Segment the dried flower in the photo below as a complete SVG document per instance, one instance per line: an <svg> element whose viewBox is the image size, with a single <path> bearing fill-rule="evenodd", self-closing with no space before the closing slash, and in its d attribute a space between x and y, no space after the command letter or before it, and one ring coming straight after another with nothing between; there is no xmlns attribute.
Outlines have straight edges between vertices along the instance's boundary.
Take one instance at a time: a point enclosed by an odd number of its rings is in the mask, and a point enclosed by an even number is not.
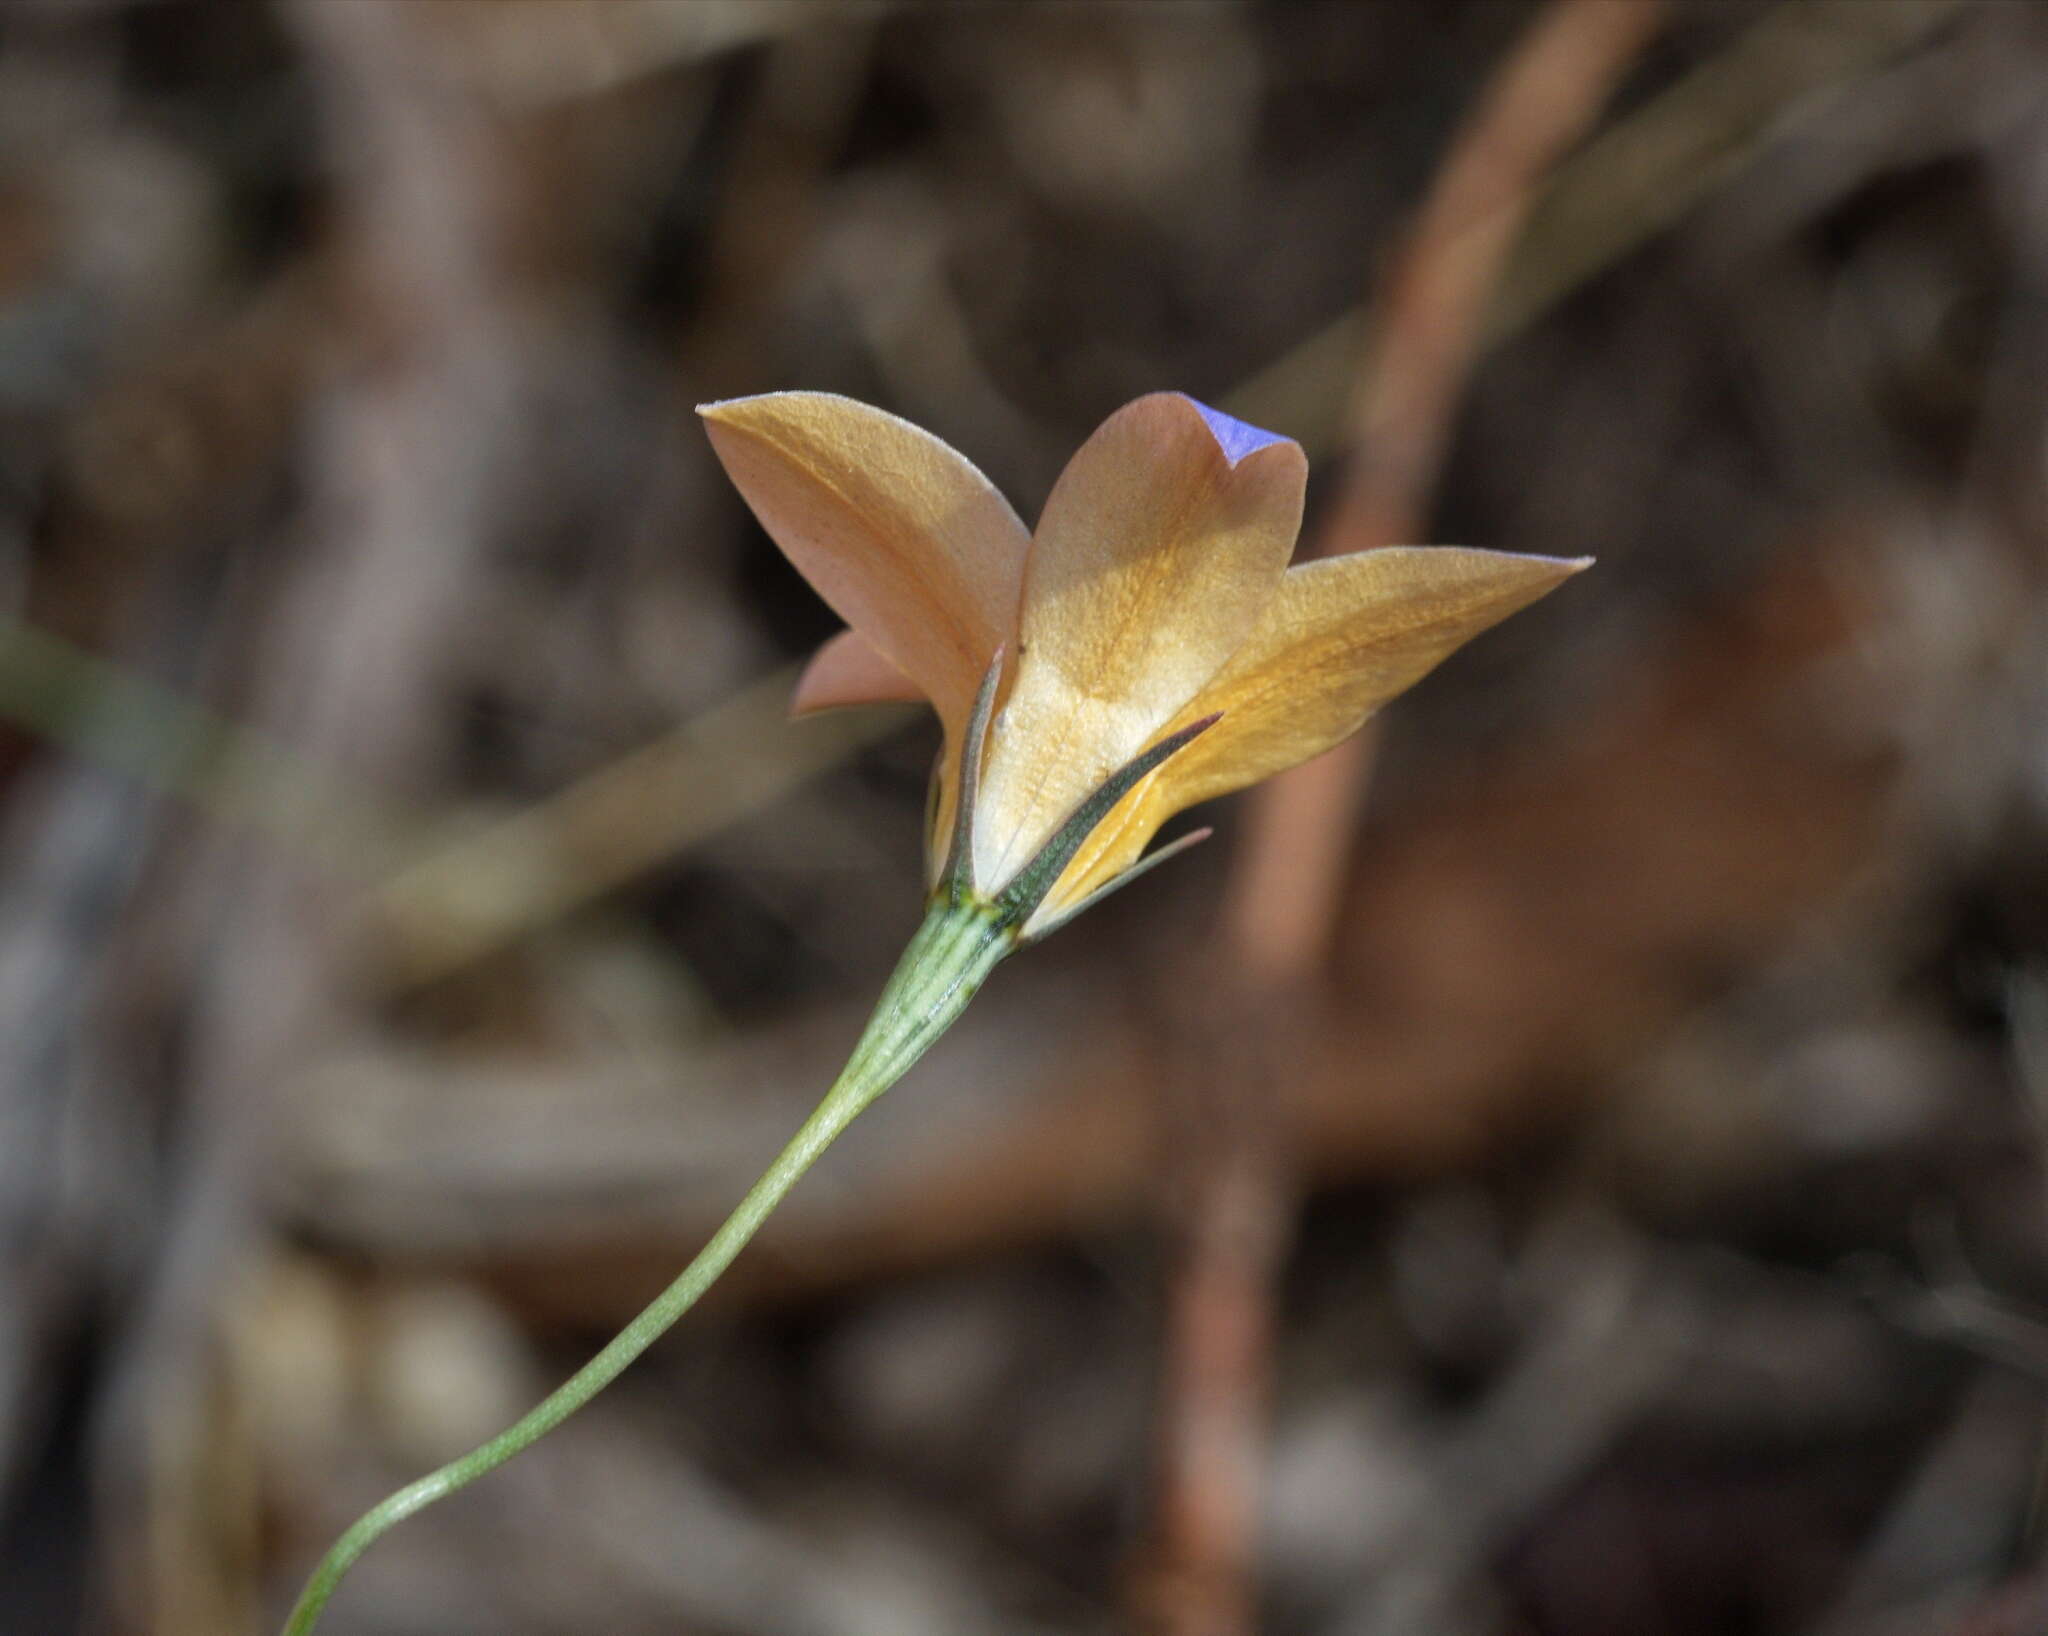
<svg viewBox="0 0 2048 1636"><path fill-rule="evenodd" d="M851 628L820 649L796 692L798 711L891 699L929 699L945 727L930 848L933 885L969 899L1012 903L1020 937L1040 936L1133 875L1159 826L1184 808L1268 777L1332 747L1466 640L1541 596L1586 562L1458 548L1394 548L1288 566L1302 512L1307 463L1299 446L1170 392L1142 397L1112 415L1075 454L1052 491L1034 535L976 467L943 442L891 414L834 394L785 392L715 403L699 410L726 470L773 539Z"/></svg>

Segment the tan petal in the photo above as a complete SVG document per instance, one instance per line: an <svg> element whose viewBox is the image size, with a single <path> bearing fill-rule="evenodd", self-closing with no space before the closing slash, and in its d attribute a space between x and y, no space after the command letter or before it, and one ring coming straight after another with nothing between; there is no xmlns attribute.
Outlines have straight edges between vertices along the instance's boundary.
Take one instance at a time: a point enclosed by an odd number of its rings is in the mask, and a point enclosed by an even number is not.
<svg viewBox="0 0 2048 1636"><path fill-rule="evenodd" d="M709 404L698 409L720 460L762 525L823 599L933 702L951 733L962 724L993 651L1012 634L1028 534L1010 506L973 464L934 436L884 411L829 393L782 392Z"/></svg>
<svg viewBox="0 0 2048 1636"><path fill-rule="evenodd" d="M1046 902L1073 902L1133 864L1163 822L1189 806L1225 794L1311 759L1355 732L1378 707L1416 682L1466 641L1555 588L1591 562L1449 547L1393 547L1298 565L1288 571L1258 628L1241 652L1186 706L1171 728L1219 711L1218 723L1129 794L1074 861Z"/></svg>
<svg viewBox="0 0 2048 1636"><path fill-rule="evenodd" d="M1013 690L993 738L976 826L975 875L985 890L1001 885L1108 774L1143 749L1243 644L1276 588L1299 527L1306 463L1299 446L1218 416L1178 394L1156 394L1135 401L1110 417L1072 459L1047 502L1026 569Z"/></svg>
<svg viewBox="0 0 2048 1636"><path fill-rule="evenodd" d="M849 629L827 640L813 655L796 684L789 707L792 718L841 707L881 703L924 703L927 695L859 633Z"/></svg>

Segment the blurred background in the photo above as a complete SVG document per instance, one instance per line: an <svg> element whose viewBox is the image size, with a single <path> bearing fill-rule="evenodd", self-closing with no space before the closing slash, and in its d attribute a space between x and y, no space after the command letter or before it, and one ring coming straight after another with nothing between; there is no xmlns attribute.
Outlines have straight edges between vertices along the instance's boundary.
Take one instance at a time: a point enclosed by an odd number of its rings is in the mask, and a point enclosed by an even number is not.
<svg viewBox="0 0 2048 1636"><path fill-rule="evenodd" d="M1305 551L1423 539L1600 559L1598 567L1444 666L1351 751L1200 815L1220 836L1002 972L958 1030L833 1152L709 1303L567 1430L366 1556L322 1628L383 1636L1096 1636L1989 1636L2045 1629L2048 1109L2048 9L2020 0L1536 0L986 5L770 0L16 0L0 18L0 1631L232 1636L275 1629L312 1560L359 1509L522 1412L673 1276L829 1082L920 909L919 812L936 730L907 709L783 721L792 667L835 623L750 520L707 452L694 403L785 386L840 390L917 420L979 462L1029 517L1087 431L1131 396L1178 387L1303 441L1314 463Z"/></svg>

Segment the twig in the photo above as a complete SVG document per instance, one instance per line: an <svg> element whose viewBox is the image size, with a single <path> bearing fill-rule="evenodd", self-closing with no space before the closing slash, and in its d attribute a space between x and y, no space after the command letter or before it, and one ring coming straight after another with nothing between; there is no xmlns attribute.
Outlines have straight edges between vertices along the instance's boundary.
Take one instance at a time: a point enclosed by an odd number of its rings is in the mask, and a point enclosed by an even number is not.
<svg viewBox="0 0 2048 1636"><path fill-rule="evenodd" d="M1185 1036L1200 1043L1167 1079L1178 1203L1157 1438L1154 1531L1139 1589L1141 1621L1172 1636L1229 1636L1252 1629L1252 1572L1273 1319L1272 1286L1289 1234L1293 1201L1266 1084L1289 1071L1284 1052L1330 942L1339 887L1372 742L1364 736L1268 788L1257 803L1224 909L1224 965L1201 983L1203 1018ZM1447 161L1381 297L1380 345L1345 418L1353 465L1330 521L1307 554L1321 555L1385 545L1415 534L1449 436L1451 413L1481 342L1487 304L1539 178L1583 132L1652 30L1659 11L1649 0L1558 0L1527 35L1488 89Z"/></svg>

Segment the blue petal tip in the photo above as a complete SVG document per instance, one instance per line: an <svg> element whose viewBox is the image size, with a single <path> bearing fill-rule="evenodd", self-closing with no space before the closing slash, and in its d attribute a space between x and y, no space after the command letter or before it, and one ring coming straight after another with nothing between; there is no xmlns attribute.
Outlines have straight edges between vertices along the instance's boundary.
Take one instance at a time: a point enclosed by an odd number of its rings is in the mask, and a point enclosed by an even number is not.
<svg viewBox="0 0 2048 1636"><path fill-rule="evenodd" d="M1280 435L1253 426L1190 398L1189 400L1202 416L1227 460L1233 467L1248 455L1272 444L1288 441Z"/></svg>

